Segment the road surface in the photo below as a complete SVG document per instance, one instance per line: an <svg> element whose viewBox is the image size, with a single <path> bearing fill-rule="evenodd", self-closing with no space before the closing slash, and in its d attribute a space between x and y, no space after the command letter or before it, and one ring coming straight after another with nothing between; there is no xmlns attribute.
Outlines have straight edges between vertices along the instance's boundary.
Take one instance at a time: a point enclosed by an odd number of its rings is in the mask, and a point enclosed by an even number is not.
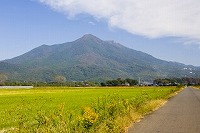
<svg viewBox="0 0 200 133"><path fill-rule="evenodd" d="M187 87L189 88L186 88L181 92L177 95L171 99L162 107L150 115L147 116L139 122L134 124L128 131L128 133L200 133L200 90L194 89Z"/></svg>

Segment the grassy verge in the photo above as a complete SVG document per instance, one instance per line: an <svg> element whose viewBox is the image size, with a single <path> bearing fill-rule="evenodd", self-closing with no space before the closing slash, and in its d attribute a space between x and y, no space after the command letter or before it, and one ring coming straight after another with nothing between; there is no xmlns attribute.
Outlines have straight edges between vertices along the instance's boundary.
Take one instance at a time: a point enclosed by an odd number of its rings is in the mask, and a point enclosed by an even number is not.
<svg viewBox="0 0 200 133"><path fill-rule="evenodd" d="M173 94L181 88L169 87L141 87L139 88L81 88L77 89L67 88L43 88L32 90L28 90L14 91L4 90L4 95L0 96L0 99L6 101L6 100L16 99L14 103L9 106L5 106L4 113L8 118L2 116L5 120L4 124L1 125L8 128L3 132L34 132L38 133L47 132L55 133L59 132L74 133L78 132L97 133L125 132L126 128L133 122L136 121L146 114L157 108L162 104ZM46 107L43 106L45 100ZM9 111L14 109L13 113ZM3 111L2 107L0 111ZM13 99L9 99L12 97Z"/></svg>
<svg viewBox="0 0 200 133"><path fill-rule="evenodd" d="M200 89L200 86L193 86L193 88Z"/></svg>

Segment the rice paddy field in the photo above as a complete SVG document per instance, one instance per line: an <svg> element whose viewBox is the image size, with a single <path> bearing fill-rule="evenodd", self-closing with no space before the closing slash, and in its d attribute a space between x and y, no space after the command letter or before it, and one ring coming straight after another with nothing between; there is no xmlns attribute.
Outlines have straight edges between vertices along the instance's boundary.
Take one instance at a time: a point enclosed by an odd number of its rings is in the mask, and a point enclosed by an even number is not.
<svg viewBox="0 0 200 133"><path fill-rule="evenodd" d="M180 88L174 87L112 87L80 88L58 87L42 87L44 88L22 89L0 89L0 131L9 132L117 132L115 131L124 132L127 125L139 118L135 118L135 115L141 116L151 111L161 104L160 101L168 99L171 95L180 90ZM122 125L118 126L119 122L125 121L129 120L126 125ZM147 105L151 105L153 103L157 104L152 107L147 107Z"/></svg>

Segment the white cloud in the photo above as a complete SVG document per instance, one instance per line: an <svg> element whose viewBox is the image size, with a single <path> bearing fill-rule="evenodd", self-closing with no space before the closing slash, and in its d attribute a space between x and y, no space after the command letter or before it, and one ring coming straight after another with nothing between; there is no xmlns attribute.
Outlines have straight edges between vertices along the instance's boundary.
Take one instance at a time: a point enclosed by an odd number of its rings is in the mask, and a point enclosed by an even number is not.
<svg viewBox="0 0 200 133"><path fill-rule="evenodd" d="M56 10L60 11L64 13L69 17L74 17L79 14L89 14L97 19L102 19L108 22L110 26L119 28L127 31L134 34L145 36L150 38L154 38L170 36L180 37L184 37L197 40L200 40L200 4L199 0L38 0Z"/></svg>
<svg viewBox="0 0 200 133"><path fill-rule="evenodd" d="M183 38L179 40L181 41L178 43L183 42L184 46L185 45L195 44L200 46L200 40L194 39L187 39Z"/></svg>
<svg viewBox="0 0 200 133"><path fill-rule="evenodd" d="M88 22L88 23L94 26L95 25L97 25L93 22L92 21Z"/></svg>

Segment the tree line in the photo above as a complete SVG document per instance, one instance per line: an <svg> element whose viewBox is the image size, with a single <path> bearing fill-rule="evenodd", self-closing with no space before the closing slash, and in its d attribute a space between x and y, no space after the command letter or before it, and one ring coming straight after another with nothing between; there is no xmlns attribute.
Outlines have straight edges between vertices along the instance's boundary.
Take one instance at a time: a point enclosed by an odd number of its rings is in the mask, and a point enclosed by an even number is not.
<svg viewBox="0 0 200 133"><path fill-rule="evenodd" d="M53 86L57 87L60 86L76 87L86 87L99 86L99 83L87 81L75 81L77 82L73 81L69 82L70 81L62 82L45 82L29 81L5 81L7 82L2 82L1 81L0 86L31 86L38 87Z"/></svg>
<svg viewBox="0 0 200 133"><path fill-rule="evenodd" d="M193 78L189 77L186 77L182 78L169 78L159 79L155 79L153 83L154 85L163 86L167 86L172 85L170 86L183 85L189 85L187 86L196 85L200 85L200 78Z"/></svg>
<svg viewBox="0 0 200 133"><path fill-rule="evenodd" d="M128 79L130 78L124 79L119 78L115 80L109 80L105 82L101 82L101 86L134 86L138 84L138 81L133 79Z"/></svg>
<svg viewBox="0 0 200 133"><path fill-rule="evenodd" d="M146 84L142 82L138 82L138 80L128 78L126 79L119 78L111 80L109 80L99 83L100 82L84 81L67 81L67 79L63 76L59 75L55 76L53 81L46 82L28 81L12 81L8 80L8 78L5 74L1 74L0 72L0 86L33 86L37 87L44 86L64 86L79 87L98 86L127 86L146 85L148 84ZM184 78L160 78L153 80L153 82L149 84L147 85L161 86L168 86L187 85L200 85L200 78L182 77Z"/></svg>

